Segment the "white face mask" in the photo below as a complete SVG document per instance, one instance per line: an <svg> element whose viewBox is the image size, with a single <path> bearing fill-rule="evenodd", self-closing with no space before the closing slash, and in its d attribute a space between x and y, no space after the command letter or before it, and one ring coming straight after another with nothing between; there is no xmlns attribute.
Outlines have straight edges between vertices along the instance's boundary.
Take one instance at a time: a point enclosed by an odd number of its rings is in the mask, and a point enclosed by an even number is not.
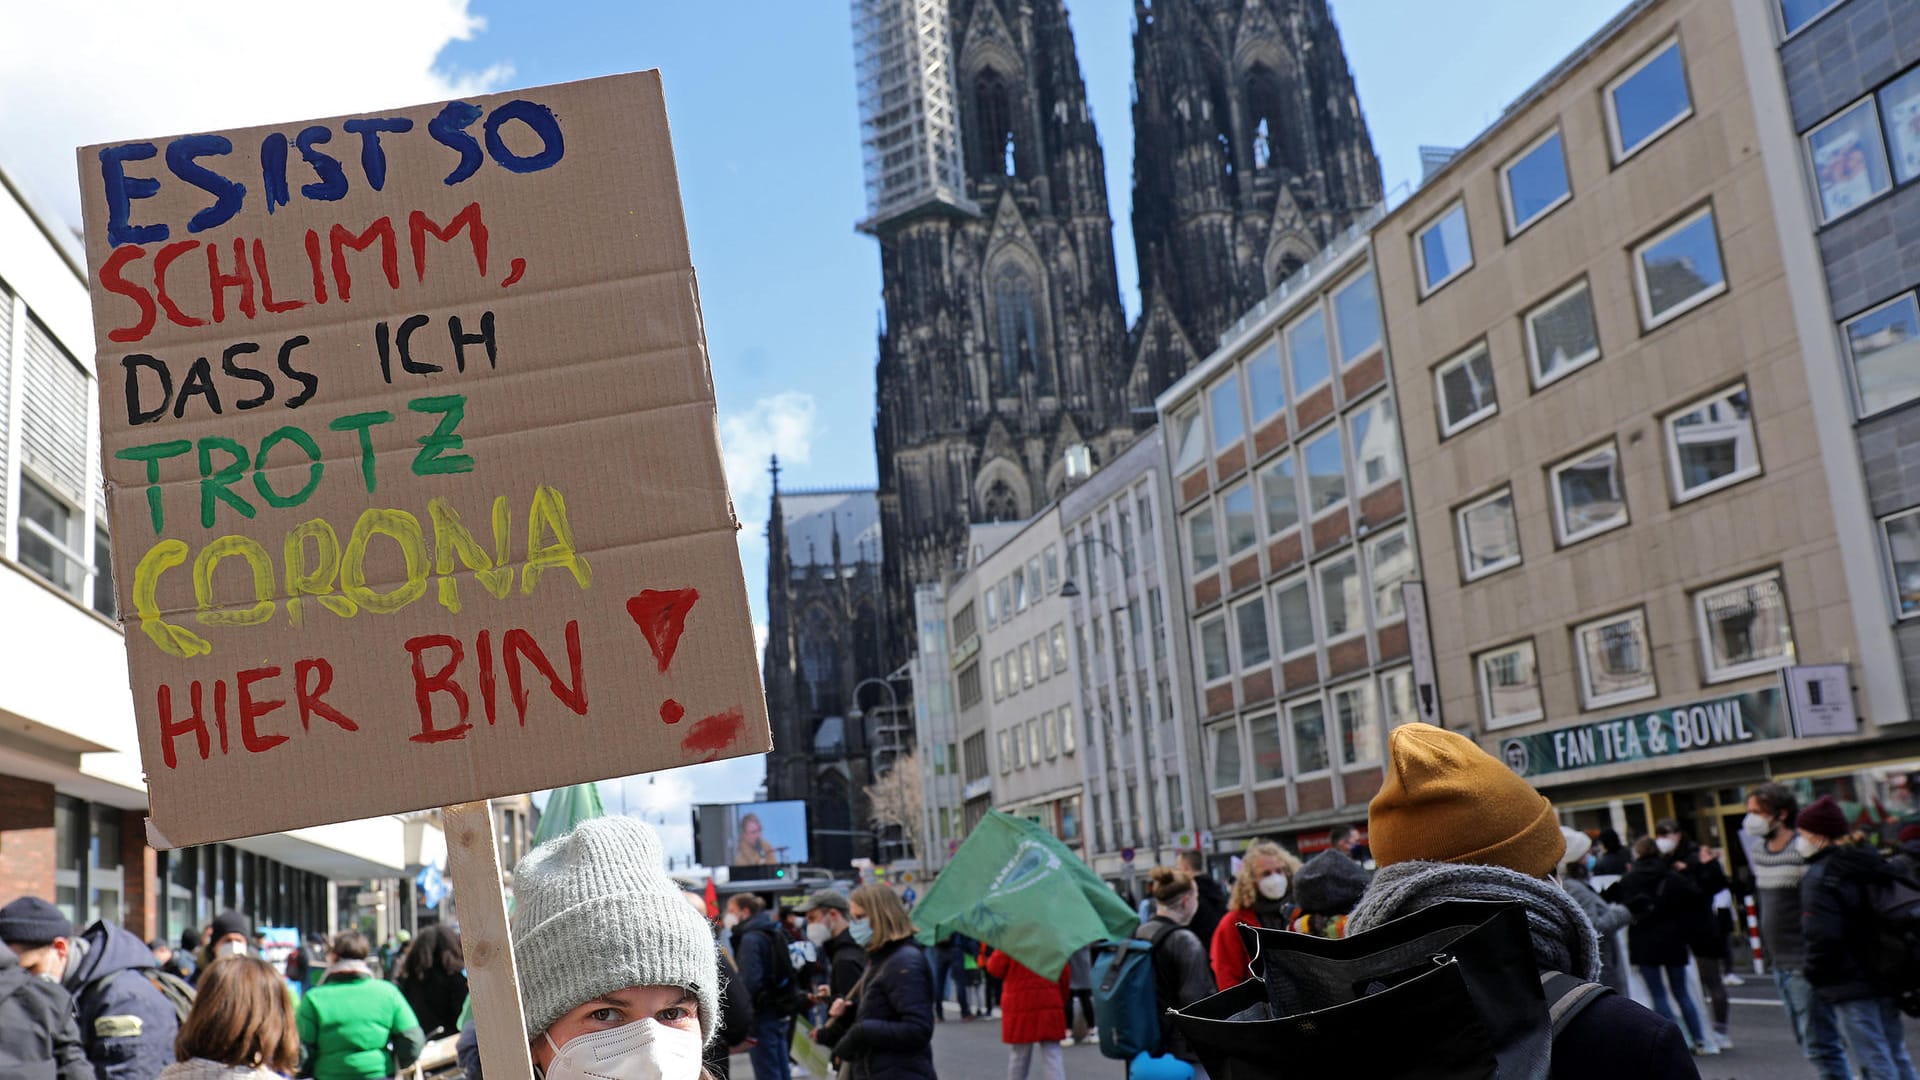
<svg viewBox="0 0 1920 1080"><path fill-rule="evenodd" d="M1795 852L1805 859L1809 859L1819 852L1824 849L1825 845L1812 840L1804 835L1796 835L1793 845Z"/></svg>
<svg viewBox="0 0 1920 1080"><path fill-rule="evenodd" d="M817 946L823 946L829 942L833 935L831 929L824 920L807 924L806 937Z"/></svg>
<svg viewBox="0 0 1920 1080"><path fill-rule="evenodd" d="M1671 854L1677 849L1679 842L1679 837L1670 835L1668 836L1656 837L1655 842L1658 851L1663 854Z"/></svg>
<svg viewBox="0 0 1920 1080"><path fill-rule="evenodd" d="M731 929L737 926L740 920L736 913L732 911L727 911L723 918L722 923L725 928Z"/></svg>
<svg viewBox="0 0 1920 1080"><path fill-rule="evenodd" d="M548 1080L696 1080L702 1070L702 1040L700 1032L671 1027L649 1017L615 1028L577 1036L562 1047L554 1045L550 1034L544 1036L557 1054L541 1073Z"/></svg>
<svg viewBox="0 0 1920 1080"><path fill-rule="evenodd" d="M239 957L247 955L247 945L239 940L222 945L220 951L223 955Z"/></svg>
<svg viewBox="0 0 1920 1080"><path fill-rule="evenodd" d="M1774 831L1774 819L1756 813L1748 812L1742 820L1742 830L1745 834L1757 838L1765 838Z"/></svg>
<svg viewBox="0 0 1920 1080"><path fill-rule="evenodd" d="M1264 898L1271 900L1279 900L1285 896L1288 885L1288 876L1283 872L1276 871L1260 878L1257 883L1257 889Z"/></svg>

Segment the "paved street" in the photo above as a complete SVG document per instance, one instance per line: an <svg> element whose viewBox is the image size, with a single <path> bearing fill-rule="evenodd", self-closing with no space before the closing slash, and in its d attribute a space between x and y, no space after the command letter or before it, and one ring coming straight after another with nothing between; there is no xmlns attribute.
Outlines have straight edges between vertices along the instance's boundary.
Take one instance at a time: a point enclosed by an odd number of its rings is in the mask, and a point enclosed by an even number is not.
<svg viewBox="0 0 1920 1080"><path fill-rule="evenodd" d="M1785 1015L1768 977L1749 977L1744 986L1729 988L1734 1002L1731 1020L1735 1048L1716 1058L1697 1059L1702 1080L1805 1080L1813 1075L1785 1025ZM936 1068L941 1080L998 1080L1006 1074L1006 1057L997 1020L960 1022L952 1004L948 1005L948 1019L936 1028L935 1045ZM1121 1080L1121 1064L1103 1057L1095 1044L1065 1048L1067 1080ZM752 1071L743 1054L733 1058L733 1075L744 1080ZM1920 1047L1920 1026L1908 1021L1909 1045Z"/></svg>

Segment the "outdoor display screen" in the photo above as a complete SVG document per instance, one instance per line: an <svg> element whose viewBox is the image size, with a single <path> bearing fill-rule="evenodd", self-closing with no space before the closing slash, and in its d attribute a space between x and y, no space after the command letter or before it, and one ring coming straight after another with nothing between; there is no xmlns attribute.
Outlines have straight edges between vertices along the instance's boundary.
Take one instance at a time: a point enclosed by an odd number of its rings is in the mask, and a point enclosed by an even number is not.
<svg viewBox="0 0 1920 1080"><path fill-rule="evenodd" d="M802 864L809 860L807 807L803 800L701 805L693 809L696 861L707 866L756 866Z"/></svg>

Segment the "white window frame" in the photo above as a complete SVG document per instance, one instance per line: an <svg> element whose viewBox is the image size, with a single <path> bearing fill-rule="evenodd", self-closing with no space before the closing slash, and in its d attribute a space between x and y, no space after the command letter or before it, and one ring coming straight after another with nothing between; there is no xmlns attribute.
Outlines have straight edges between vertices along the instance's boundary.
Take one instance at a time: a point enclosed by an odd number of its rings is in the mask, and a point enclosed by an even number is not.
<svg viewBox="0 0 1920 1080"><path fill-rule="evenodd" d="M994 657L989 659L989 667L993 701L998 702L1006 696L1005 688L1006 684L1004 663L1001 657Z"/></svg>
<svg viewBox="0 0 1920 1080"><path fill-rule="evenodd" d="M1334 368L1343 373L1384 348L1384 314L1380 306L1378 278L1374 273L1372 265L1368 264L1327 290L1326 310L1332 314L1331 324L1334 342L1330 349L1335 357ZM1345 358L1346 346L1343 333L1340 329L1338 299L1350 288L1357 286L1362 278L1372 278L1370 289L1377 331L1375 341L1350 359Z"/></svg>
<svg viewBox="0 0 1920 1080"><path fill-rule="evenodd" d="M1245 790L1248 784L1249 764L1245 738L1239 720L1233 719L1205 726L1206 746L1207 786L1209 793L1215 795L1228 794ZM1236 783L1227 787L1216 786L1219 772L1218 746L1221 733L1229 733L1238 751L1239 776Z"/></svg>
<svg viewBox="0 0 1920 1080"><path fill-rule="evenodd" d="M1461 553L1461 567L1464 581L1470 582L1482 579L1519 565L1524 561L1524 550L1517 551L1510 559L1494 563L1475 571L1468 562L1469 546L1465 527L1466 515L1473 510L1500 499L1504 495L1512 502L1512 485L1507 485L1455 507L1455 538ZM1518 516L1517 507L1509 507L1515 523L1515 535L1518 540Z"/></svg>
<svg viewBox="0 0 1920 1080"><path fill-rule="evenodd" d="M1270 652L1277 652L1278 660L1283 663L1316 653L1320 642L1321 630L1314 592L1313 573L1303 570L1269 587L1268 591L1270 608L1273 613L1272 622L1276 636L1270 644ZM1285 649L1286 644L1280 614L1279 595L1296 587L1305 587L1308 610L1308 621L1311 639L1306 646L1289 651Z"/></svg>
<svg viewBox="0 0 1920 1080"><path fill-rule="evenodd" d="M1329 648L1366 633L1370 616L1371 594L1367 587L1358 548L1348 547L1338 554L1322 560L1310 567L1314 582L1309 593L1320 601L1315 607L1317 636ZM1323 577L1324 571L1342 561L1352 561L1354 578L1360 585L1358 617L1349 621L1353 624L1344 634L1335 636L1330 633L1326 617L1327 596Z"/></svg>
<svg viewBox="0 0 1920 1080"><path fill-rule="evenodd" d="M1042 712L1037 719L1039 724L1040 734L1046 761L1056 761L1059 755L1058 751L1057 730L1054 713L1050 710Z"/></svg>
<svg viewBox="0 0 1920 1080"><path fill-rule="evenodd" d="M1382 727L1383 710L1374 678L1370 675L1359 679L1330 687L1326 695L1327 715L1330 727L1336 731L1337 737L1330 740L1331 746L1330 761L1338 758L1338 766L1341 770L1362 768L1379 764L1383 757L1384 734ZM1345 762L1346 726L1340 719L1338 704L1342 694L1363 694L1368 715L1367 722L1373 729L1373 756Z"/></svg>
<svg viewBox="0 0 1920 1080"><path fill-rule="evenodd" d="M1221 552L1221 537L1218 519L1213 516L1213 499L1208 499L1202 506L1180 518L1187 565L1186 569L1189 582L1211 575L1217 575L1223 560ZM1198 556L1192 541L1191 522L1206 515L1213 529L1214 551L1212 565L1203 568L1196 565Z"/></svg>
<svg viewBox="0 0 1920 1080"><path fill-rule="evenodd" d="M1674 33L1649 49L1630 65L1606 83L1602 90L1602 110L1604 114L1613 164L1618 165L1630 159L1692 116L1695 112L1689 66L1684 49L1680 50L1681 72L1688 99L1686 107L1631 147L1623 147L1615 103L1615 92L1634 76L1665 54L1671 48L1680 49L1679 35Z"/></svg>
<svg viewBox="0 0 1920 1080"><path fill-rule="evenodd" d="M1334 372L1340 367L1335 356L1335 342L1325 308L1317 299L1309 310L1283 328L1281 335L1285 357L1284 373L1287 379L1290 405L1294 405L1332 383ZM1303 388L1295 384L1294 332L1317 315L1321 320L1321 336L1326 352L1327 377Z"/></svg>
<svg viewBox="0 0 1920 1080"><path fill-rule="evenodd" d="M1346 412L1344 416L1347 445L1344 449L1350 458L1351 469L1358 497L1362 497L1402 480L1405 467L1399 452L1401 443L1397 403L1387 391L1382 390ZM1387 425L1394 430L1395 452L1392 457L1392 472L1388 478L1370 484L1366 483L1360 455L1360 441L1354 434L1354 422L1361 414L1377 409L1384 405L1393 413ZM1373 421L1379 422L1377 415Z"/></svg>
<svg viewBox="0 0 1920 1080"><path fill-rule="evenodd" d="M1529 372L1533 387L1537 391L1555 383L1601 359L1604 354L1599 335L1597 312L1594 308L1593 296L1589 280L1583 277L1537 304L1523 314L1523 334L1529 361ZM1590 323L1594 330L1594 345L1586 352L1569 359L1567 363L1549 376L1542 370L1543 358L1539 355L1537 338L1534 329L1536 318L1566 302L1581 292L1587 293Z"/></svg>
<svg viewBox="0 0 1920 1080"><path fill-rule="evenodd" d="M1601 442L1592 444L1559 460L1548 469L1548 484L1553 513L1553 522L1557 539L1563 548L1629 525L1632 519L1626 493L1624 462L1616 439L1610 438ZM1620 488L1621 500L1621 513L1615 518L1574 532L1568 528L1560 480L1561 475L1602 450L1612 450L1616 480Z"/></svg>
<svg viewBox="0 0 1920 1080"><path fill-rule="evenodd" d="M1074 707L1070 704L1064 704L1057 709L1056 718L1060 726L1060 738L1061 752L1063 756L1071 756L1077 752L1077 733L1074 723Z"/></svg>
<svg viewBox="0 0 1920 1080"><path fill-rule="evenodd" d="M1486 354L1490 375L1492 371L1490 346L1482 339L1442 361L1433 368L1433 378L1442 440L1452 437L1498 414L1500 408L1497 377L1494 381L1493 402L1464 418L1455 421L1449 416L1443 382L1444 376L1454 369L1466 366L1478 355Z"/></svg>
<svg viewBox="0 0 1920 1080"><path fill-rule="evenodd" d="M1035 660L1036 677L1038 681L1043 682L1048 681L1052 674L1052 667L1050 655L1048 651L1048 635L1046 631L1042 631L1033 641Z"/></svg>
<svg viewBox="0 0 1920 1080"><path fill-rule="evenodd" d="M1242 675L1272 668L1275 652L1275 639L1272 620L1267 609L1265 592L1256 590L1246 599L1231 605L1230 629L1232 646L1231 657L1234 668ZM1255 604L1261 605L1263 626L1266 636L1267 659L1249 665L1245 664L1244 649L1241 637L1241 611Z"/></svg>
<svg viewBox="0 0 1920 1080"><path fill-rule="evenodd" d="M1339 445L1337 456L1340 462L1343 492L1341 499L1323 509L1313 508L1312 476L1307 458L1309 448L1331 435L1338 443L1344 443L1347 436L1341 423L1324 424L1296 441L1296 473L1304 482L1307 504L1307 521L1312 524L1336 513L1343 513L1354 498L1354 490L1351 477L1347 475L1348 451L1345 445Z"/></svg>
<svg viewBox="0 0 1920 1080"><path fill-rule="evenodd" d="M86 542L91 530L97 527L90 514L59 490L58 486L39 476L23 463L19 472L20 483L12 496L21 507L16 514L17 531L27 533L54 549L56 556L70 563L68 574L72 581L72 590L63 582L44 577L21 561L17 563L32 576L74 602L91 608L91 583L94 573L91 559L87 557ZM26 516L24 509L24 488L30 484L41 495L63 508L67 514L69 528L80 535L80 544L77 548L68 539L57 536ZM11 542L15 560L19 560L18 537L0 539ZM6 545L0 542L0 553L4 553ZM0 475L0 484L6 480Z"/></svg>
<svg viewBox="0 0 1920 1080"><path fill-rule="evenodd" d="M1411 692L1412 710L1410 717L1400 723L1419 722L1421 714L1420 710L1418 685L1411 665L1401 665L1382 670L1378 674L1377 702L1379 703L1381 721L1389 733L1398 725L1388 724L1388 697L1386 686L1389 679L1405 679Z"/></svg>
<svg viewBox="0 0 1920 1080"><path fill-rule="evenodd" d="M1194 625L1196 653L1196 671L1204 687L1209 689L1232 683L1235 657L1231 629L1227 624L1228 613L1224 608L1220 608L1197 620ZM1220 622L1226 651L1225 674L1218 677L1208 676L1206 661L1206 627L1216 621Z"/></svg>
<svg viewBox="0 0 1920 1080"><path fill-rule="evenodd" d="M1674 320L1703 305L1728 291L1725 255L1720 243L1717 220L1712 204L1706 203L1633 246L1631 253L1632 271L1637 302L1644 332L1649 332ZM1656 316L1652 312L1650 291L1647 285L1645 255L1653 246L1694 224L1703 217L1709 219L1720 265L1720 280Z"/></svg>
<svg viewBox="0 0 1920 1080"><path fill-rule="evenodd" d="M1496 730L1537 722L1544 717L1544 697L1537 650L1533 638L1527 637L1480 650L1471 656L1480 693L1482 720L1487 730ZM1492 689L1485 662L1494 656L1524 650L1531 655L1534 672L1536 704L1534 708L1526 712L1503 717L1494 716Z"/></svg>
<svg viewBox="0 0 1920 1080"><path fill-rule="evenodd" d="M1266 790L1286 784L1291 777L1290 768L1294 760L1285 710L1269 710L1247 717L1243 725L1243 760L1245 764L1243 775L1246 786L1251 790ZM1266 779L1256 779L1253 775L1256 769L1256 759L1253 752L1252 727L1256 721L1273 721L1282 759L1279 776Z"/></svg>
<svg viewBox="0 0 1920 1080"><path fill-rule="evenodd" d="M1031 642L1022 642L1019 647L1020 687L1024 689L1033 687L1037 681L1037 674L1035 669L1033 648Z"/></svg>
<svg viewBox="0 0 1920 1080"><path fill-rule="evenodd" d="M1868 411L1865 399L1860 387L1860 377L1850 327L1856 323L1889 308L1904 304L1914 304L1916 314L1920 314L1920 293L1909 290L1840 322L1842 346L1846 356L1849 381L1852 388L1856 417L1863 420L1905 406L1920 397L1920 392L1899 402ZM1916 339L1916 348L1920 348L1920 339Z"/></svg>
<svg viewBox="0 0 1920 1080"><path fill-rule="evenodd" d="M1002 729L995 733L999 760L999 774L1004 776L1009 774L1013 768L1009 733L1006 729Z"/></svg>
<svg viewBox="0 0 1920 1080"><path fill-rule="evenodd" d="M1690 597L1701 650L1702 683L1711 685L1790 667L1796 662L1797 642L1793 642L1782 656L1719 669L1714 668L1712 638L1704 602L1708 595L1750 585L1761 580L1773 579L1781 595L1783 607L1786 603L1783 573L1777 568L1754 574L1719 582L1695 590ZM1792 632L1791 610L1788 606L1788 626L1790 637Z"/></svg>
<svg viewBox="0 0 1920 1080"><path fill-rule="evenodd" d="M1619 611L1578 624L1573 629L1572 639L1584 710L1594 710L1656 696L1658 692L1658 677L1653 665L1653 654L1644 606ZM1645 686L1606 694L1595 694L1593 687L1593 676L1583 638L1584 633L1624 621L1634 622L1638 625L1641 649L1647 661L1649 680Z"/></svg>
<svg viewBox="0 0 1920 1080"><path fill-rule="evenodd" d="M1726 386L1671 410L1661 418L1670 481L1673 485L1673 500L1676 505L1702 498L1763 474L1765 465L1761 459L1757 428L1754 419L1750 386L1745 381ZM1702 407L1742 391L1749 395L1748 429L1753 442L1754 463L1750 468L1736 471L1691 489L1685 488L1681 477L1675 420Z"/></svg>
<svg viewBox="0 0 1920 1080"><path fill-rule="evenodd" d="M1204 412L1205 392L1197 393L1188 408L1176 412L1172 417L1172 432L1175 438L1169 449L1169 462L1177 476L1185 476L1197 470L1206 468L1212 456L1208 450L1210 438ZM1196 430L1201 452L1197 462L1182 466L1181 453L1188 438L1193 437Z"/></svg>
<svg viewBox="0 0 1920 1080"><path fill-rule="evenodd" d="M1778 0L1770 0L1770 5L1778 19L1778 26L1782 42L1790 39L1805 31L1823 18L1842 2L1842 0L1827 0L1824 6L1819 11L1808 18L1797 28L1791 30L1786 27L1784 10Z"/></svg>
<svg viewBox="0 0 1920 1080"><path fill-rule="evenodd" d="M1817 219L1822 225L1838 221L1875 203L1893 192L1898 186L1885 132L1879 110L1878 91L1873 91L1847 104L1803 134L1801 140L1804 167L1808 170L1808 185ZM1835 214L1828 214L1826 201L1820 188L1817 164L1814 154L1813 139L1825 129L1847 118L1864 104L1870 117L1869 128L1880 150L1881 164L1885 171L1886 186L1871 195L1859 204Z"/></svg>
<svg viewBox="0 0 1920 1080"><path fill-rule="evenodd" d="M1326 695L1316 692L1285 701L1280 713L1283 729L1283 745L1288 758L1288 775L1297 781L1330 777L1335 769L1339 755L1332 736L1332 715ZM1322 739L1327 763L1320 768L1309 771L1298 771L1303 759L1297 742L1294 715L1295 710L1310 705L1316 705L1321 709Z"/></svg>
<svg viewBox="0 0 1920 1080"><path fill-rule="evenodd" d="M1383 616L1379 611L1377 585L1374 579L1375 560L1374 551L1396 537L1405 543L1412 561L1409 573L1399 584L1418 579L1419 573L1418 555L1413 546L1413 539L1406 526L1402 525L1368 537L1364 544L1365 552L1366 582L1371 618L1376 629L1402 622L1406 618L1404 604L1397 614Z"/></svg>
<svg viewBox="0 0 1920 1080"><path fill-rule="evenodd" d="M1889 595L1892 605L1892 612L1896 622L1920 617L1920 604L1911 612L1904 611L1901 596L1901 586L1894 564L1891 526L1897 521L1910 518L1920 520L1920 507L1913 507L1885 515L1878 519L1879 535L1882 552L1882 564L1889 589Z"/></svg>
<svg viewBox="0 0 1920 1080"><path fill-rule="evenodd" d="M1217 377L1208 384L1203 393L1208 417L1208 455L1212 458L1217 458L1232 449L1236 443L1243 444L1248 434L1247 405L1240 370L1230 367L1225 373ZM1219 435L1219 425L1216 410L1216 393L1227 388L1230 383L1233 390L1232 398L1238 411L1238 434L1227 440L1224 445Z"/></svg>
<svg viewBox="0 0 1920 1080"><path fill-rule="evenodd" d="M1509 240L1515 238L1572 199L1571 170L1568 164L1564 137L1560 126L1556 124L1509 157L1499 168L1500 180L1498 184ZM1561 163L1567 186L1563 193L1524 222L1518 222L1511 190L1511 172L1514 167L1555 137L1559 137Z"/></svg>
<svg viewBox="0 0 1920 1080"><path fill-rule="evenodd" d="M1257 467L1255 474L1262 532L1268 536L1269 541L1283 537L1304 527L1307 517L1301 513L1302 502L1299 470L1300 460L1291 447ZM1294 508L1295 520L1292 524L1274 533L1268 513L1266 491L1269 476L1283 464L1291 464L1293 471L1288 481L1294 488Z"/></svg>
<svg viewBox="0 0 1920 1080"><path fill-rule="evenodd" d="M1473 268L1476 262L1471 235L1470 219L1467 213L1463 197L1457 197L1416 228L1413 234L1413 245L1421 299L1432 295ZM1432 282L1425 262L1425 245L1422 240L1426 234L1436 228L1456 210L1460 213L1467 240L1467 258L1463 265L1450 271L1447 276Z"/></svg>
<svg viewBox="0 0 1920 1080"><path fill-rule="evenodd" d="M1251 417L1249 432L1263 427L1275 418L1287 415L1292 399L1291 389L1288 385L1288 374L1283 354L1285 349L1278 335L1272 335L1264 343L1253 346L1243 357L1240 364L1240 370L1247 414ZM1280 385L1281 397L1275 411L1257 416L1258 406L1254 400L1250 377L1257 360L1269 354Z"/></svg>
<svg viewBox="0 0 1920 1080"><path fill-rule="evenodd" d="M1220 506L1220 521L1225 522L1230 520L1230 512L1227 506L1227 499L1243 493L1251 503L1249 510L1252 526L1252 539L1245 548L1232 548L1231 527L1227 529L1225 550L1221 557L1224 562L1231 563L1251 552L1256 552L1261 547L1263 531L1260 520L1264 510L1252 477L1246 477L1237 483L1219 493L1216 500ZM1216 547L1220 546L1220 535L1216 533Z"/></svg>

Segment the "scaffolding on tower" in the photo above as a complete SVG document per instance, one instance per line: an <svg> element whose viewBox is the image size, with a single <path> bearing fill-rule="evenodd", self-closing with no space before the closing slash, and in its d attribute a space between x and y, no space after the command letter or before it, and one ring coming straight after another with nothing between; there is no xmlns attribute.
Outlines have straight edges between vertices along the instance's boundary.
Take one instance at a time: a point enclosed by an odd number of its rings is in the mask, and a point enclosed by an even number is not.
<svg viewBox="0 0 1920 1080"><path fill-rule="evenodd" d="M864 166L867 215L857 228L875 233L883 224L924 208L977 215L980 208L967 199L947 0L851 0Z"/></svg>

